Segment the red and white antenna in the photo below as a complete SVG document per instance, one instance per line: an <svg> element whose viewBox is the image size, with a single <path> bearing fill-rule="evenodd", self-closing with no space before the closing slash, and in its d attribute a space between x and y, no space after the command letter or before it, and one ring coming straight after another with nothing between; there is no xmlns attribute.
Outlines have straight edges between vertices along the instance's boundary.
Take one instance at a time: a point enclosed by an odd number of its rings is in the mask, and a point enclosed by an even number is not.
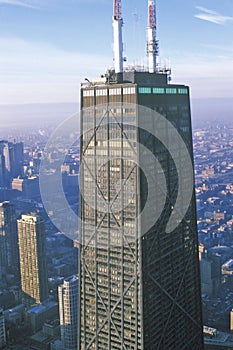
<svg viewBox="0 0 233 350"><path fill-rule="evenodd" d="M123 50L122 33L123 21L122 17L122 13L121 0L114 0L113 7L113 19L114 39L114 51L115 71L116 73L123 72Z"/></svg>
<svg viewBox="0 0 233 350"><path fill-rule="evenodd" d="M156 72L156 57L158 53L158 43L156 39L156 0L148 0L148 18L147 39L147 51L149 63L149 72L152 73Z"/></svg>

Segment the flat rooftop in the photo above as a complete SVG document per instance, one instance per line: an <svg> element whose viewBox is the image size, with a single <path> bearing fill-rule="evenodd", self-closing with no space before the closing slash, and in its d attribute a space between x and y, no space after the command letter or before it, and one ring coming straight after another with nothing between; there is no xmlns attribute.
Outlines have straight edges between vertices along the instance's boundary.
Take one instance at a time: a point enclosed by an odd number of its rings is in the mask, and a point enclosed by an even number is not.
<svg viewBox="0 0 233 350"><path fill-rule="evenodd" d="M159 73L161 72L151 73L147 72L149 71L135 71L137 70L126 71L119 73L115 73L115 71L109 70L106 74L101 76L101 77L94 79L90 81L90 80L86 78L86 82L82 83L82 87L84 88L92 86L98 86L112 84L119 84L128 83L148 85L167 85L168 83L168 74L165 72Z"/></svg>

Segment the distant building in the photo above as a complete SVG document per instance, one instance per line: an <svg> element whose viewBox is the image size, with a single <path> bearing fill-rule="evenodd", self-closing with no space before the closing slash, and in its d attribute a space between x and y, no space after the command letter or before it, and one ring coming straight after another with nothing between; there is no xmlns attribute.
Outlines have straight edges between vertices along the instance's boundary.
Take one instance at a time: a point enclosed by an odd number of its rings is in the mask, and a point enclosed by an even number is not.
<svg viewBox="0 0 233 350"><path fill-rule="evenodd" d="M214 221L219 224L221 220L222 221L225 220L226 214L226 212L214 211Z"/></svg>
<svg viewBox="0 0 233 350"><path fill-rule="evenodd" d="M30 349L37 350L49 350L53 349L52 344L57 341L58 341L59 331L60 329L58 320L56 320L45 323L42 330L33 335L30 339Z"/></svg>
<svg viewBox="0 0 233 350"><path fill-rule="evenodd" d="M227 221L227 226L230 228L232 228L233 226L233 215L231 219Z"/></svg>
<svg viewBox="0 0 233 350"><path fill-rule="evenodd" d="M229 259L229 260L225 262L222 266L222 274L231 275L233 275L233 259Z"/></svg>
<svg viewBox="0 0 233 350"><path fill-rule="evenodd" d="M51 343L51 350L64 350L62 343L60 340L57 340L53 343Z"/></svg>
<svg viewBox="0 0 233 350"><path fill-rule="evenodd" d="M49 345L48 350L64 350L61 342L59 338L60 336L60 327L59 320L55 320L50 322L46 322L43 327L42 331L39 332L32 337L31 338L31 346L34 345L33 349L39 350L40 349L47 349L48 343Z"/></svg>
<svg viewBox="0 0 233 350"><path fill-rule="evenodd" d="M2 348L6 343L6 338L5 323L5 319L4 314L2 309L0 309L0 348Z"/></svg>
<svg viewBox="0 0 233 350"><path fill-rule="evenodd" d="M200 273L201 271L201 288L202 294L206 294L209 296L214 296L220 286L221 282L221 257L217 255L211 255L207 250L203 244L202 243L199 247Z"/></svg>
<svg viewBox="0 0 233 350"><path fill-rule="evenodd" d="M70 174L70 165L64 164L61 166L61 170L62 174L67 173L65 174Z"/></svg>
<svg viewBox="0 0 233 350"><path fill-rule="evenodd" d="M23 322L24 312L25 308L23 304L20 304L12 308L5 310L4 311L5 320L11 322L9 323L20 324Z"/></svg>
<svg viewBox="0 0 233 350"><path fill-rule="evenodd" d="M3 180L4 180L2 185L7 187L10 185L11 179L15 177L22 176L23 174L23 167L24 157L23 144L22 142L18 143L14 143L3 140L1 141L0 142L0 173L4 174Z"/></svg>
<svg viewBox="0 0 233 350"><path fill-rule="evenodd" d="M37 332L37 333L30 337L30 350L49 350L51 349L50 345L53 340L54 339L50 336L46 334L42 331Z"/></svg>
<svg viewBox="0 0 233 350"><path fill-rule="evenodd" d="M11 183L11 186L12 190L18 191L20 195L27 199L31 199L39 196L40 195L39 184L39 177L37 176L30 176L32 177L24 178L14 178Z"/></svg>
<svg viewBox="0 0 233 350"><path fill-rule="evenodd" d="M19 278L19 257L18 244L17 225L16 218L15 209L14 205L13 205L8 202L0 203L0 277L8 272L14 273Z"/></svg>
<svg viewBox="0 0 233 350"><path fill-rule="evenodd" d="M48 297L48 285L47 274L45 237L44 224L43 220L39 217L35 215L22 215L22 218L18 220L19 251L20 253L20 262L21 282L23 297L23 303L28 307L33 305L42 303Z"/></svg>
<svg viewBox="0 0 233 350"><path fill-rule="evenodd" d="M78 277L74 275L65 279L63 284L58 287L59 305L60 320L61 334L61 339L62 345L65 350L77 350L77 336L78 338L77 330L78 326L77 322L78 316Z"/></svg>
<svg viewBox="0 0 233 350"><path fill-rule="evenodd" d="M233 308L230 313L230 331L233 332Z"/></svg>
<svg viewBox="0 0 233 350"><path fill-rule="evenodd" d="M12 190L17 190L15 191L23 192L24 188L25 179L21 178L16 178L12 180L11 186Z"/></svg>
<svg viewBox="0 0 233 350"><path fill-rule="evenodd" d="M12 177L16 177L21 176L23 175L23 171L24 155L24 147L22 142L18 142L20 143L12 143L11 146L13 149L12 162L11 173Z"/></svg>
<svg viewBox="0 0 233 350"><path fill-rule="evenodd" d="M233 339L231 335L227 333L219 331L216 329L211 327L205 326L203 327L204 339L204 349L207 350L228 350L233 349Z"/></svg>
<svg viewBox="0 0 233 350"><path fill-rule="evenodd" d="M3 154L0 153L0 187L5 187L6 180L5 179L5 159L3 155Z"/></svg>
<svg viewBox="0 0 233 350"><path fill-rule="evenodd" d="M47 301L49 302L43 302L45 303L33 307L27 310L26 315L26 319L27 323L30 328L34 333L42 329L44 323L53 319L57 318L58 314L58 305L56 302L52 301Z"/></svg>
<svg viewBox="0 0 233 350"><path fill-rule="evenodd" d="M60 324L58 319L50 321L49 321L45 323L44 322L43 329L44 334L51 335L49 336L56 337L60 335Z"/></svg>

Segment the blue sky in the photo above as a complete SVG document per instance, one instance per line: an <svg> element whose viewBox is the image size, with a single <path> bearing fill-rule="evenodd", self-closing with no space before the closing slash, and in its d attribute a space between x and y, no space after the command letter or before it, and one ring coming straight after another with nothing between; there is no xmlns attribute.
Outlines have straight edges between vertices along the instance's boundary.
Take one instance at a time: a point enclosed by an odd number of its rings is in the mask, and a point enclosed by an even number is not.
<svg viewBox="0 0 233 350"><path fill-rule="evenodd" d="M64 102L74 102L78 100L80 83L86 77L90 78L105 73L106 69L113 66L112 37L112 0L0 0L0 104ZM170 61L172 69L173 83L190 84L193 98L233 98L233 0L157 0L158 26L158 34L161 60L162 64ZM124 55L128 60L128 64L146 64L146 36L147 14L147 0L122 0L124 23L123 33L124 43Z"/></svg>

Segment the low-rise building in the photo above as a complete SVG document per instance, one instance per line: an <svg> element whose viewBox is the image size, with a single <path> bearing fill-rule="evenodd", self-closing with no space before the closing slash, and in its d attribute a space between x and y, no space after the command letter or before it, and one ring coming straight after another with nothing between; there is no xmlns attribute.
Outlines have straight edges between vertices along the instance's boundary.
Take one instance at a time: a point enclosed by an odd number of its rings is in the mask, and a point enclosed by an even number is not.
<svg viewBox="0 0 233 350"><path fill-rule="evenodd" d="M56 302L50 301L49 302L45 302L30 309L26 311L26 317L28 325L31 329L33 333L34 333L40 330L45 322L48 320L52 320L58 317L58 305Z"/></svg>

